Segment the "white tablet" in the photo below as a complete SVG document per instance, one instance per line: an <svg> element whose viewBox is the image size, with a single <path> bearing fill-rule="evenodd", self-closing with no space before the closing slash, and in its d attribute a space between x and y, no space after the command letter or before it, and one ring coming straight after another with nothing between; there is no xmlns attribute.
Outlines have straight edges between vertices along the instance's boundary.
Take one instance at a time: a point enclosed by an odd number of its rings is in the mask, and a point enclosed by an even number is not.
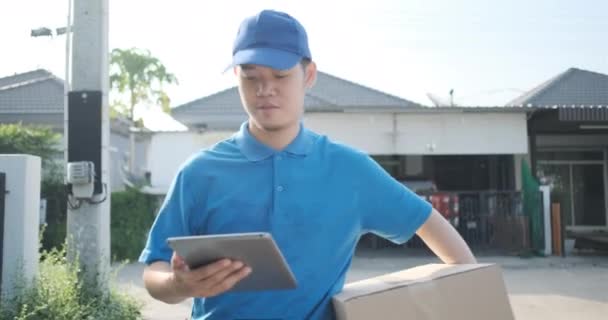
<svg viewBox="0 0 608 320"><path fill-rule="evenodd" d="M169 245L179 256L183 257L191 269L226 258L241 261L252 269L252 273L236 284L230 291L282 290L295 288L298 284L286 261L272 237L269 233L261 232L259 233L245 233L210 235L175 237L167 239Z"/></svg>

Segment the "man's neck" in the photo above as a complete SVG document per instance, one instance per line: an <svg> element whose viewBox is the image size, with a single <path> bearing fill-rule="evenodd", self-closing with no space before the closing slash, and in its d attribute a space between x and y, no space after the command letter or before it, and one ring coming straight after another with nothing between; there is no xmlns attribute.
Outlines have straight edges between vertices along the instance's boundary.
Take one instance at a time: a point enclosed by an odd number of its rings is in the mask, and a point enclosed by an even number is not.
<svg viewBox="0 0 608 320"><path fill-rule="evenodd" d="M266 130L255 125L250 121L248 126L250 132L257 140L275 150L282 150L290 144L297 136L299 132L300 128L300 124L298 123L294 125L286 127L287 128L272 131Z"/></svg>

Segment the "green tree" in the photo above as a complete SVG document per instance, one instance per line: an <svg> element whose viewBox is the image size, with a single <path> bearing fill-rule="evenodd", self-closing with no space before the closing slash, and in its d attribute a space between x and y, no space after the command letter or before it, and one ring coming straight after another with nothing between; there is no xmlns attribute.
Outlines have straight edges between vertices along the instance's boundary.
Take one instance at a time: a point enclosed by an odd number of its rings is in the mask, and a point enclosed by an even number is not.
<svg viewBox="0 0 608 320"><path fill-rule="evenodd" d="M142 126L140 119L135 119L135 115L134 111L137 105L144 102L148 103L152 102L158 104L164 112L170 113L170 98L164 90L163 86L167 84L177 83L177 79L173 74L168 72L166 68L158 58L152 56L149 50L145 50L136 48L126 49L117 49L111 51L110 68L110 81L111 87L117 91L122 99L113 99L111 111L111 117L120 114L126 116L137 128ZM128 168L132 174L135 168L135 138L132 129L130 133Z"/></svg>
<svg viewBox="0 0 608 320"><path fill-rule="evenodd" d="M166 112L170 112L170 98L164 90L163 85L177 83L177 78L173 74L168 72L166 68L158 58L152 56L149 50L145 50L136 48L126 49L117 49L111 51L110 70L110 81L111 87L117 91L123 99L115 99L112 103L113 111L123 115L133 122L137 120L134 116L134 110L137 105L144 102L152 102L158 104Z"/></svg>
<svg viewBox="0 0 608 320"><path fill-rule="evenodd" d="M0 154L7 154L15 153L24 154L29 154L39 156L45 164L51 161L60 152L57 147L60 140L60 135L52 131L52 129L46 127L26 126L19 124L0 124Z"/></svg>
<svg viewBox="0 0 608 320"><path fill-rule="evenodd" d="M58 161L62 159L59 147L60 135L47 127L39 126L24 125L20 124L0 124L0 154L26 154L35 155L41 157L42 163L43 176L44 180L61 180L62 168Z"/></svg>

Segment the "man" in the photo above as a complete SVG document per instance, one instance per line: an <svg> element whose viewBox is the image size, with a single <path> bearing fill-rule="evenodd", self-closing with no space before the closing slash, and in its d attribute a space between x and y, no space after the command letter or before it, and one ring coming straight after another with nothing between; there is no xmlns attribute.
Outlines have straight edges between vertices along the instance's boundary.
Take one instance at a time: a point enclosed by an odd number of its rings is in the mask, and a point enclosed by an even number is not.
<svg viewBox="0 0 608 320"><path fill-rule="evenodd" d="M351 148L334 142L303 127L301 121L306 90L313 86L316 76L316 66L312 59L305 30L299 22L287 14L274 11L264 11L243 21L234 44L232 67L237 78L242 104L250 118L233 137L195 155L184 164L177 175L153 226L140 260L147 264L143 276L146 288L153 297L168 303L175 303L194 297L193 319L330 319L334 317L330 298L341 290L357 243L362 233L373 232L397 243L404 243L416 232L445 263L475 263L475 258L457 232L427 203L392 178L368 156ZM294 290L235 293L227 291L253 270L240 262L224 260L192 270L164 243L168 237L203 234L213 234L270 231L298 280L298 287Z"/></svg>

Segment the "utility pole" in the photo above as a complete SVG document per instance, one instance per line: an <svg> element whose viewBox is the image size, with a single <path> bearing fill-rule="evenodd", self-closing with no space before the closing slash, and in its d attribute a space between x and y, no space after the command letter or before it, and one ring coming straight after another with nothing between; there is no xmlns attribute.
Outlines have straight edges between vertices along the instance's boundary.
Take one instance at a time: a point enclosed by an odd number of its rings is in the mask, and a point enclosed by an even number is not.
<svg viewBox="0 0 608 320"><path fill-rule="evenodd" d="M77 259L83 271L82 277L89 284L95 284L103 290L107 289L107 275L109 270L110 254L110 201L109 166L109 143L110 131L108 99L109 80L108 71L108 13L109 9L108 0L74 0L73 17L73 33L71 90L66 97L70 102L65 112L65 133L68 149L66 163L78 153L83 157L80 146L76 147L75 144L81 143L84 149L89 149L94 151L101 163L94 164L100 167L95 179L104 188L94 194L90 201L83 201L77 206L68 205L67 223L68 259L73 261ZM88 121L86 112L76 112L75 108L80 106L72 102L75 96L85 102L89 101L89 105L97 105L95 119L100 119L101 124L96 127L102 132L96 132L95 126L87 128L81 124ZM79 138L90 135L98 136L96 143L89 143ZM101 95L100 103L91 103L93 97ZM75 113L81 114L76 118Z"/></svg>

